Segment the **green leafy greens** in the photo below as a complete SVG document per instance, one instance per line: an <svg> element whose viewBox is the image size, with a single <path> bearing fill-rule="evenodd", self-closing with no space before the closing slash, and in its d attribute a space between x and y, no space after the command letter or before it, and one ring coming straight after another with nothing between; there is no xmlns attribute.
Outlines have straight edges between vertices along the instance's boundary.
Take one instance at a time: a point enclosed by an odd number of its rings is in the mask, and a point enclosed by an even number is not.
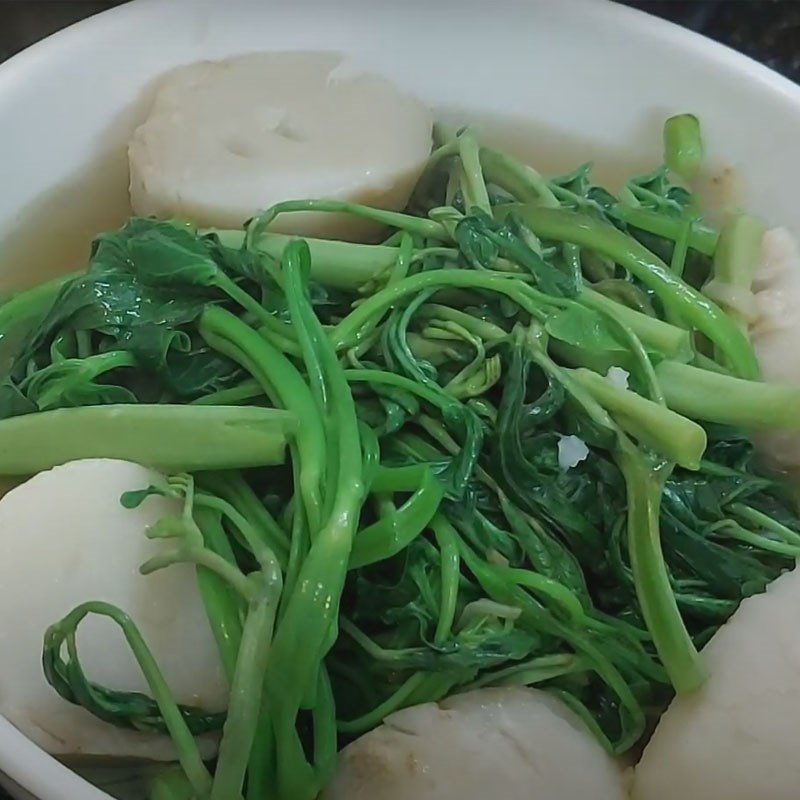
<svg viewBox="0 0 800 800"><path fill-rule="evenodd" d="M330 777L338 747L402 707L485 685L537 685L560 696L614 753L631 749L670 692L692 692L706 679L698 649L746 596L760 591L800 556L800 523L790 491L759 462L744 428L795 424L796 390L759 383L758 364L740 319L711 299L713 282L749 286L759 225L743 216L720 234L705 225L694 197L663 169L630 181L618 197L592 184L589 167L552 179L477 141L469 130L439 143L405 214L336 201L292 201L270 208L241 231L200 231L178 223L139 218L96 240L86 272L16 297L0 308L0 336L23 318L30 329L0 387L0 471L17 475L98 452L84 445L91 429L103 430L104 455L131 458L171 473L162 486L134 487L122 500L130 508L154 491L181 499L184 511L147 533L171 542L142 572L192 562L232 693L226 716L177 706L135 625L120 609L89 601L52 626L44 642L45 673L56 692L111 724L170 733L181 763L156 780L152 797L312 799ZM93 683L80 664L75 631L87 614L104 614L120 625L149 683L151 696L125 694ZM390 228L382 245L292 239L269 230L277 214L300 210L355 214ZM670 119L665 130L666 163L681 176L695 175L702 150L695 117ZM224 725L215 768L203 763L193 737ZM574 463L567 452L575 436L588 446L588 456ZM168 432L178 427L191 444L176 452ZM627 377L627 387L612 380L610 367Z"/></svg>

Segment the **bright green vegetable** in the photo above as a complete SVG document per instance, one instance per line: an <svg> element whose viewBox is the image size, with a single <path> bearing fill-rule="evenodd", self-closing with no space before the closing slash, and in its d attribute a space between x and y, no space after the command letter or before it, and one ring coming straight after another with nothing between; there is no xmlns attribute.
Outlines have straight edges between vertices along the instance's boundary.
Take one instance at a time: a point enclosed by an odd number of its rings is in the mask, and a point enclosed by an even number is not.
<svg viewBox="0 0 800 800"><path fill-rule="evenodd" d="M35 286L25 291L18 292L6 298L0 306L0 335L6 336L9 328L22 324L29 323L38 316L44 314L64 284L74 279L75 275L64 275Z"/></svg>
<svg viewBox="0 0 800 800"><path fill-rule="evenodd" d="M619 463L627 483L629 548L631 567L643 616L653 637L655 646L677 692L687 693L697 690L707 677L698 653L681 619L676 598L671 590L669 572L662 554L658 519L661 499L669 466L663 463L651 462L624 444L619 451Z"/></svg>
<svg viewBox="0 0 800 800"><path fill-rule="evenodd" d="M283 463L287 440L298 426L296 417L283 411L251 407L152 405L109 405L59 409L0 421L0 475L28 475L73 460L85 458L112 458L128 460L168 471L243 468Z"/></svg>
<svg viewBox="0 0 800 800"><path fill-rule="evenodd" d="M86 601L45 632L43 671L49 682L65 697L73 702L78 702L100 718L138 729L152 728L169 733L175 743L181 768L197 796L205 796L211 786L212 780L200 756L193 734L215 728L218 723L200 710L183 708L176 704L156 662L131 619L123 612L107 603ZM109 692L87 681L80 663L76 641L78 626L90 614L109 618L120 627L147 680L154 701L140 694ZM153 721L154 707L160 714L160 719ZM63 660L61 653L64 646L69 656Z"/></svg>
<svg viewBox="0 0 800 800"><path fill-rule="evenodd" d="M358 244L333 240L306 239L312 258L312 278L327 286L348 290L355 290L391 269L399 255L397 246ZM292 240L290 236L266 231L255 235L252 241L257 251L279 262L285 250ZM233 249L239 249L245 241L245 232L232 230L215 232L222 244Z"/></svg>
<svg viewBox="0 0 800 800"><path fill-rule="evenodd" d="M637 206L632 207L621 205L614 207L614 215L635 229L640 229L656 236L676 241L681 237L685 221L679 218L669 216ZM713 256L717 247L719 236L718 232L695 222L689 223L688 246L707 256Z"/></svg>
<svg viewBox="0 0 800 800"><path fill-rule="evenodd" d="M736 326L716 305L705 298L691 286L678 279L661 260L640 244L609 225L559 209L538 208L534 206L511 205L500 208L500 214L517 214L539 237L569 242L593 249L617 262L656 294L665 306L684 318L716 344L740 376L746 378L757 378L759 374L758 364L746 336Z"/></svg>
<svg viewBox="0 0 800 800"><path fill-rule="evenodd" d="M703 157L703 146L699 120L694 114L680 114L666 120L663 131L665 162L670 169L682 178L690 180L696 176L700 168Z"/></svg>
<svg viewBox="0 0 800 800"><path fill-rule="evenodd" d="M131 507L152 491L182 499L183 515L160 523L150 534L173 545L140 567L146 573L187 562L196 565L201 595L232 693L226 718L175 706L134 633L129 635L154 697L131 696L90 683L69 644L85 606L60 622L44 647L50 681L61 695L111 723L173 732L181 766L154 779L152 798L312 800L331 776L337 748L393 711L480 685L538 685L564 700L611 751L623 753L635 745L670 691L694 691L705 677L696 651L745 598L791 567L800 548L800 521L789 491L757 461L744 429L763 423L793 427L796 390L765 385L741 321L700 291L713 280L749 287L760 228L743 216L719 233L705 224L692 196L662 169L632 179L618 197L592 183L589 165L552 179L477 141L467 129L437 148L405 214L329 200L295 200L274 206L241 231L199 231L167 222L137 219L96 241L88 271L31 297L30 329L0 387L0 460L19 473L70 458L102 454L158 465L173 473L163 486L133 488L122 500ZM277 214L300 210L356 214L389 227L383 244L293 240L268 229ZM668 163L684 175L696 169L699 139L690 118L675 118L664 131ZM190 735L201 729L223 730L214 774L198 762ZM0 309L2 325L22 318L22 300ZM586 459L574 458L575 438L587 446Z"/></svg>
<svg viewBox="0 0 800 800"><path fill-rule="evenodd" d="M750 429L796 429L800 424L800 390L796 386L748 381L704 369L664 360L656 369L664 389L668 405L677 412L700 420Z"/></svg>
<svg viewBox="0 0 800 800"><path fill-rule="evenodd" d="M706 448L706 434L702 427L681 415L642 397L637 393L616 387L606 379L588 369L579 369L573 375L605 408L613 413L621 427L643 444L687 469L697 469Z"/></svg>
<svg viewBox="0 0 800 800"><path fill-rule="evenodd" d="M587 306L602 310L614 316L633 330L643 343L655 351L675 360L682 361L690 360L694 351L689 332L655 317L648 316L612 300L599 293L587 288L582 292L581 301Z"/></svg>
<svg viewBox="0 0 800 800"><path fill-rule="evenodd" d="M712 279L704 287L703 292L711 298L718 297L720 303L733 318L746 330L749 319L725 294L738 292L748 296L751 289L756 268L760 258L761 241L766 229L765 223L758 218L742 214L738 214L728 219L722 227L717 248L714 254Z"/></svg>

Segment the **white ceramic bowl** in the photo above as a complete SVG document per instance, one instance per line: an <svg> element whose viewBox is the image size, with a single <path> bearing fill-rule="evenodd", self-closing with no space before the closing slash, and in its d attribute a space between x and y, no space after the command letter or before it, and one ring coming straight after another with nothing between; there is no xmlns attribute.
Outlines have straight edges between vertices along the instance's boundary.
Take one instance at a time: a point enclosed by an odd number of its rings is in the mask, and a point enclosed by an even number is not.
<svg viewBox="0 0 800 800"><path fill-rule="evenodd" d="M729 203L744 195L750 208L800 233L796 191L800 176L800 87L742 56L677 27L601 0L288 0L136 0L51 37L0 66L0 264L4 286L26 283L82 260L91 234L121 221L126 211L126 139L146 106L148 85L162 72L178 64L264 49L322 49L343 51L398 82L449 117L476 121L487 133L548 169L562 170L594 158L604 179L659 163L662 119L673 112L692 111L701 116L718 186ZM14 783L15 796L57 800L101 800L108 797L41 752L0 718L0 768Z"/></svg>

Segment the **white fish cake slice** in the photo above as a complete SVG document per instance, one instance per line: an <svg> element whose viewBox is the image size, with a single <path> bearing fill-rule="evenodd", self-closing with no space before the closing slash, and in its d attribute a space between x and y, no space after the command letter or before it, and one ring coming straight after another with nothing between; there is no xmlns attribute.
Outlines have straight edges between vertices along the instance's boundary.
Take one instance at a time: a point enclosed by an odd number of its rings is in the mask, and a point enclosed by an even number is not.
<svg viewBox="0 0 800 800"><path fill-rule="evenodd" d="M432 121L429 109L385 79L358 70L337 54L325 53L278 52L250 54L216 62L204 62L177 69L162 78L149 117L135 132L129 144L131 206L137 214L185 218L201 225L237 229L251 216L276 202L295 199L343 199L395 210L405 205L431 149ZM369 234L374 226L351 217L318 213L295 213L278 217L271 229L285 233L336 238L358 238Z"/></svg>
<svg viewBox="0 0 800 800"><path fill-rule="evenodd" d="M676 698L662 717L635 771L633 800L795 800L800 794L800 763L795 745L800 738L800 715L795 707L800 695L800 573L796 569L775 580L764 593L745 599L730 620L714 636L702 652L711 676L705 686L696 693Z"/></svg>
<svg viewBox="0 0 800 800"><path fill-rule="evenodd" d="M175 757L168 737L114 727L60 698L46 682L41 665L42 643L47 628L85 600L102 600L118 606L132 617L156 658L178 702L218 712L227 706L227 687L191 565L177 565L143 577L138 567L166 544L146 539L145 529L166 515L179 510L175 501L151 496L137 509L124 509L118 500L125 491L147 487L156 476L137 464L116 460L96 459L71 462L36 476L9 492L0 503L0 712L32 740L53 754L89 755L167 760ZM77 632L82 665L89 679L113 689L150 692L119 629L107 619L88 618ZM212 752L214 742L205 742L206 753Z"/></svg>
<svg viewBox="0 0 800 800"><path fill-rule="evenodd" d="M455 696L438 704L430 703L402 710L388 717L381 726L359 738L341 752L338 773L322 796L322 800L483 800L626 800L626 775L574 715L560 701L540 691L523 688L481 689Z"/></svg>

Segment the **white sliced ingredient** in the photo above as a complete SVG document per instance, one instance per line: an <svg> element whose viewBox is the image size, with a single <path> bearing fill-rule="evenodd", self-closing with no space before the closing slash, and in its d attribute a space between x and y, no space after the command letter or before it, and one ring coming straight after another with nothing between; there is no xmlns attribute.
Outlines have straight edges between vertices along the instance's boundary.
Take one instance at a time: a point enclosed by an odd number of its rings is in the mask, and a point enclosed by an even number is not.
<svg viewBox="0 0 800 800"><path fill-rule="evenodd" d="M574 467L588 457L589 453L589 449L585 442L578 437L573 435L560 437L557 445L559 466L562 471L566 471Z"/></svg>
<svg viewBox="0 0 800 800"><path fill-rule="evenodd" d="M85 600L102 600L118 606L132 617L156 658L178 702L216 711L226 708L226 685L191 565L176 565L148 576L140 575L138 566L169 544L146 539L145 530L164 516L181 510L174 500L149 496L138 509L123 509L119 499L124 492L147 487L158 476L141 466L118 460L94 459L71 462L39 474L6 494L0 504L0 712L32 740L51 753L172 759L175 751L167 737L113 727L60 698L46 682L41 666L42 644L46 629ZM79 654L88 679L114 689L150 692L119 629L107 619L88 618L78 631Z"/></svg>
<svg viewBox="0 0 800 800"><path fill-rule="evenodd" d="M766 232L762 241L762 256L756 272L754 283L756 318L750 330L751 337L765 381L777 383L800 385L800 247L790 232L781 227ZM800 467L800 431L778 431L759 434L757 441L762 451L780 466L791 468Z"/></svg>
<svg viewBox="0 0 800 800"><path fill-rule="evenodd" d="M752 290L741 286L737 286L713 278L703 286L703 294L716 302L724 308L731 309L737 313L750 325L756 322L759 317L759 311L755 296Z"/></svg>
<svg viewBox="0 0 800 800"><path fill-rule="evenodd" d="M487 598L483 598L466 604L458 620L457 629L462 629L474 621L479 619L493 617L499 619L511 620L513 621L518 619L522 613L520 608L498 603ZM504 566L508 567L508 561L506 561Z"/></svg>
<svg viewBox="0 0 800 800"><path fill-rule="evenodd" d="M337 775L323 794L322 800L509 800L624 800L627 796L624 774L577 718L560 701L540 691L523 688L481 689L455 696L437 704L431 703L409 708L389 716L382 725L342 750Z"/></svg>
<svg viewBox="0 0 800 800"><path fill-rule="evenodd" d="M395 210L404 208L432 146L432 116L426 107L384 78L368 73L334 53L275 52L250 54L215 62L202 62L174 70L161 80L149 118L136 130L129 145L131 203L136 214L186 218L203 226L238 228L250 217L276 202L295 199L343 199ZM356 218L319 213L281 214L271 229L301 235L343 238L360 238L376 227Z"/></svg>
<svg viewBox="0 0 800 800"><path fill-rule="evenodd" d="M629 381L630 373L626 370L617 366L609 367L605 376L609 383L610 383L617 388L627 390L629 386Z"/></svg>
<svg viewBox="0 0 800 800"><path fill-rule="evenodd" d="M635 771L633 799L637 800L796 800L800 783L800 760L797 756L797 743L800 738L800 575L797 568L774 581L763 594L745 599L730 620L716 633L702 652L711 676L705 686L697 693L676 698L662 717Z"/></svg>

